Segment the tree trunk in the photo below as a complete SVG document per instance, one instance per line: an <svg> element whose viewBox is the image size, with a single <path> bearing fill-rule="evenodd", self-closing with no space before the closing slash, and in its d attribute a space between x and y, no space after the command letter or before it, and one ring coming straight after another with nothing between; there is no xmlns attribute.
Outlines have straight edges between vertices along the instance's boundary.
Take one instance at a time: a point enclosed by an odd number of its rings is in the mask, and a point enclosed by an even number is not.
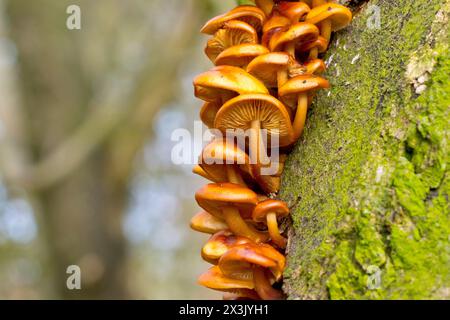
<svg viewBox="0 0 450 320"><path fill-rule="evenodd" d="M285 276L285 289L291 299L446 299L450 298L449 255L449 228L448 194L449 188L448 153L450 90L449 20L450 0L374 0L370 1L349 1L354 7L355 17L350 27L337 33L326 56L329 66L326 76L331 82L333 88L318 95L309 114L305 133L290 155L284 174L280 196L291 207L292 223L289 227L288 266ZM381 28L376 28L377 7L380 9Z"/></svg>

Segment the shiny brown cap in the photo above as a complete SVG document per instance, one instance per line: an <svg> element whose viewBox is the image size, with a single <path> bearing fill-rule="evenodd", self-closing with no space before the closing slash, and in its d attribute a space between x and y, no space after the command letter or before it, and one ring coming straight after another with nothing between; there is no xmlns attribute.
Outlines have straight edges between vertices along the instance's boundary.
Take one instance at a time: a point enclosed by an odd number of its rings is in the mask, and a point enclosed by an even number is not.
<svg viewBox="0 0 450 320"><path fill-rule="evenodd" d="M245 22L252 26L258 33L261 30L266 18L264 12L260 9L254 6L239 6L224 14L211 19L202 27L201 32L207 34L211 35L215 33L224 26L225 23L232 20L237 20Z"/></svg>

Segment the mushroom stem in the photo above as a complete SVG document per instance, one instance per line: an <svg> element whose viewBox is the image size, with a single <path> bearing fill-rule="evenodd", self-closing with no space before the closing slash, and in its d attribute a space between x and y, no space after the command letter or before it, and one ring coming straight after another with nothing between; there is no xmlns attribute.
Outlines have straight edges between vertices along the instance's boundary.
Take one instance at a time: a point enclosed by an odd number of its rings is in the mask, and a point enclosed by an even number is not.
<svg viewBox="0 0 450 320"><path fill-rule="evenodd" d="M294 41L292 41L288 43L285 48L286 52L291 55L294 59L296 58L295 53L296 45Z"/></svg>
<svg viewBox="0 0 450 320"><path fill-rule="evenodd" d="M257 266L253 266L253 275L255 290L257 292L261 299L266 300L280 300L284 298L284 296L282 292L273 288L271 285L264 268Z"/></svg>
<svg viewBox="0 0 450 320"><path fill-rule="evenodd" d="M274 4L273 0L256 0L256 5L268 16L271 14Z"/></svg>
<svg viewBox="0 0 450 320"><path fill-rule="evenodd" d="M308 97L307 93L301 93L298 97L298 103L295 117L293 125L294 133L294 137L296 141L301 135L303 131L306 120L306 118L308 107Z"/></svg>
<svg viewBox="0 0 450 320"><path fill-rule="evenodd" d="M267 236L264 234L255 230L244 221L240 215L239 210L231 206L226 207L222 208L225 220L231 231L236 235L246 237L258 243L263 242L267 240Z"/></svg>
<svg viewBox="0 0 450 320"><path fill-rule="evenodd" d="M332 23L330 19L327 19L323 21L322 20L320 28L321 32L321 35L325 38L327 45L327 47L330 41L332 29Z"/></svg>
<svg viewBox="0 0 450 320"><path fill-rule="evenodd" d="M318 57L318 49L319 48L315 47L311 49L308 59L309 60L317 59Z"/></svg>
<svg viewBox="0 0 450 320"><path fill-rule="evenodd" d="M265 166L270 165L270 158L268 157L266 148L263 143L261 132L261 124L259 120L255 120L251 122L251 128L249 145L250 151L250 157L254 164L264 164Z"/></svg>
<svg viewBox="0 0 450 320"><path fill-rule="evenodd" d="M227 174L228 180L229 182L241 185L242 186L247 187L247 186L241 175L233 164L227 164L226 167Z"/></svg>
<svg viewBox="0 0 450 320"><path fill-rule="evenodd" d="M268 213L266 217L269 234L273 242L279 247L283 249L286 248L287 242L285 238L281 236L279 231L277 219L277 215L274 213Z"/></svg>
<svg viewBox="0 0 450 320"><path fill-rule="evenodd" d="M278 88L285 84L288 80L288 71L284 69L285 70L278 71L277 74L277 82Z"/></svg>

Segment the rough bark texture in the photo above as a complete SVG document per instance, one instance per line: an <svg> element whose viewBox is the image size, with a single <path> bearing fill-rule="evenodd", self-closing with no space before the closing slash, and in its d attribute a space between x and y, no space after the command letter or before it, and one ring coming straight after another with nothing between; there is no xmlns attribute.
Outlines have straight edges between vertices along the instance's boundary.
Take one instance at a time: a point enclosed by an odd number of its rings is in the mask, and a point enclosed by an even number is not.
<svg viewBox="0 0 450 320"><path fill-rule="evenodd" d="M449 178L448 166L449 156L448 139L450 95L450 58L448 45L450 41L448 26L450 0L375 0L356 4L354 21L351 26L335 35L326 58L330 64L326 76L331 81L332 89L318 95L309 113L308 124L304 135L290 155L285 171L280 197L291 206L292 222L288 252L288 266L285 276L285 290L291 299L409 299L450 298L449 217L448 204ZM374 14L369 9L372 4L381 8L381 29L368 28L367 22ZM378 267L381 272L381 283L377 289L369 289L367 282Z"/></svg>

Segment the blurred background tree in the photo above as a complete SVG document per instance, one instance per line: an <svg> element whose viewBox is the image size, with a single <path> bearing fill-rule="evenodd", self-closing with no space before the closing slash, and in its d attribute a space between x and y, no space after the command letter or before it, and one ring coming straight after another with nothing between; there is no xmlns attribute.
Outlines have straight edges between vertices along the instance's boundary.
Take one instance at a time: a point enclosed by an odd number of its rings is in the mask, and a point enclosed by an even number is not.
<svg viewBox="0 0 450 320"><path fill-rule="evenodd" d="M201 261L198 252L204 238L188 230L188 221L196 209L192 192L203 182L190 174L190 167L175 166L170 162L170 132L177 127L191 128L200 103L192 98L191 80L195 74L210 67L201 50L205 40L198 31L203 21L233 5L234 1L176 0L96 0L0 0L0 166L2 178L0 193L0 298L208 298L216 295L195 285L197 275L207 267ZM66 268L74 263L82 269L82 291L71 291L66 288ZM81 30L67 30L67 7L74 4L81 8Z"/></svg>

